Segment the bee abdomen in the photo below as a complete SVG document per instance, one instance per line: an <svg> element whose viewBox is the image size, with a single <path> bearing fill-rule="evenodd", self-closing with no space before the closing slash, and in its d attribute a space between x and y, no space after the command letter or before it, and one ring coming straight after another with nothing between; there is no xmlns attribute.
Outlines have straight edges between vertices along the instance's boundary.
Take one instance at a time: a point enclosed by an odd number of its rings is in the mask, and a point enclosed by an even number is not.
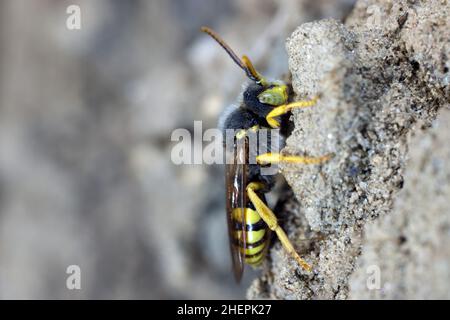
<svg viewBox="0 0 450 320"><path fill-rule="evenodd" d="M242 239L241 235L242 229L242 222L235 216L234 235L234 245L238 246L240 251L245 254L245 262L250 265L257 266L262 262L265 255L269 232L267 226L256 211L252 208L244 208L245 218L245 244L237 239ZM240 212L240 209L236 210Z"/></svg>

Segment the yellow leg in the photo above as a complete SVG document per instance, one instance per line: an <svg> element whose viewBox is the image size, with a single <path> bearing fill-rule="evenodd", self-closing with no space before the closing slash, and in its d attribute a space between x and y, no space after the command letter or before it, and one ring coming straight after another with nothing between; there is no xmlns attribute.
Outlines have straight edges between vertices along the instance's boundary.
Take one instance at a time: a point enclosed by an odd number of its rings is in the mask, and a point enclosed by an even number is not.
<svg viewBox="0 0 450 320"><path fill-rule="evenodd" d="M256 159L257 163L262 164L273 164L283 162L283 163L302 164L319 164L328 161L334 154L328 154L324 156L318 157L295 156L293 155L283 155L279 153L266 153L257 156Z"/></svg>
<svg viewBox="0 0 450 320"><path fill-rule="evenodd" d="M275 215L272 211L259 197L254 191L257 190L261 187L259 183L250 183L247 187L247 193L250 200L253 204L256 210L260 216L268 226L271 230L275 232L284 248L290 256L294 258L302 268L310 272L312 269L310 265L298 255L283 229L279 225L277 219Z"/></svg>
<svg viewBox="0 0 450 320"><path fill-rule="evenodd" d="M318 99L318 97L314 97L313 99L309 100L302 101L298 101L283 105L274 108L266 117L266 119L269 125L273 128L278 128L281 126L280 125L279 121L274 118L277 117L287 113L296 108L303 108L312 106L316 104Z"/></svg>

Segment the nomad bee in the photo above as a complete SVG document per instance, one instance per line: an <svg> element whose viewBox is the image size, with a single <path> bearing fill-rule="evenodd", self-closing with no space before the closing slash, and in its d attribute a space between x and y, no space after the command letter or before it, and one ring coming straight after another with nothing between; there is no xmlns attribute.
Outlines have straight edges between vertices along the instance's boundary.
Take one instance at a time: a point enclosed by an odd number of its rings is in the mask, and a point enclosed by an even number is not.
<svg viewBox="0 0 450 320"><path fill-rule="evenodd" d="M298 255L283 229L279 226L276 216L267 205L264 194L270 191L274 185L275 180L273 175L263 175L261 171L266 166L282 162L298 164L316 164L324 162L329 159L330 155L319 157L307 157L281 154L273 152L266 146L268 152L259 154L249 142L250 135L263 129L281 129L288 125L289 117L288 113L295 108L302 108L312 106L316 103L317 98L289 103L289 85L279 80L269 81L256 71L248 57L244 55L241 60L224 41L213 31L205 26L200 29L217 41L237 65L244 70L247 76L252 82L246 88L243 93L242 101L239 106L225 109L219 121L219 126L224 132L230 128L235 132L231 145L225 145L225 149L232 148L233 161L226 164L226 195L228 227L233 267L236 280L240 280L244 269L244 265L257 266L261 264L267 251L271 231L275 232L284 248L290 256L294 258L303 269L310 271L312 267Z"/></svg>

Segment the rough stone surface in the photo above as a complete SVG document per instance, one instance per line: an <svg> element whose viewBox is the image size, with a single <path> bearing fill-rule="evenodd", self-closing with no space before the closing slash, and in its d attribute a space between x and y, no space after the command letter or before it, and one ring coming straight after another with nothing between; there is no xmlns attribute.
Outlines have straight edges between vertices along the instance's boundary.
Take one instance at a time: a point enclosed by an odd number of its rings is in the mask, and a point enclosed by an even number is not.
<svg viewBox="0 0 450 320"><path fill-rule="evenodd" d="M448 163L450 156L450 110L444 108L430 131L420 132L409 141L410 148L405 173L405 187L398 195L392 213L366 225L366 237L362 255L359 260L357 269L350 279L350 299L450 299L450 270L449 266L450 248L450 210L449 206L450 192L450 167ZM374 282L369 282L375 290L367 290L366 284L369 272L372 276L379 269L379 286Z"/></svg>
<svg viewBox="0 0 450 320"><path fill-rule="evenodd" d="M428 266L430 262L417 263L438 251L438 247L420 251L424 244L417 239L409 244L412 248L408 254L400 256L394 248L386 255L381 247L376 245L380 240L375 230L366 236L366 225L378 220L383 221L393 215L393 204L404 185L409 143L408 136L431 125L441 107L448 107L449 95L448 81L449 29L447 13L450 9L448 1L380 1L359 1L344 25L332 19L303 24L289 38L286 45L297 99L304 99L318 94L322 97L316 107L295 111L293 117L296 128L287 141L285 152L318 156L329 153L335 153L334 159L321 165L299 166L284 166L282 170L299 203L296 210L285 209L289 214L284 225L299 251L314 267L314 271L309 274L298 268L294 262L287 258L280 245L276 244L270 254L271 261L266 263L262 277L256 280L248 291L248 298L318 299L346 299L350 293L349 279L357 267L357 257L368 247L365 260L370 261L372 251L376 257L388 260L385 272L395 277L395 273L408 266L404 276L391 284L398 287L404 285L404 289L388 293L381 297L415 297L411 293L420 282L405 286L404 281L413 281L414 274L426 274L420 268ZM431 243L448 240L448 216L450 209L448 204L439 202L435 208L435 217L440 217L429 226L437 234ZM365 268L361 266L352 283L352 288L357 288L353 297L373 297L372 293L365 293ZM420 211L409 220L412 235L416 236L428 230L419 217L427 212ZM440 274L448 276L450 253L444 250L436 257ZM436 296L448 297L448 281L436 289ZM399 222L407 215L409 204L398 210ZM429 154L432 149L423 146L415 151ZM389 233L392 237L401 230L394 225ZM442 170L437 173L441 179L446 180L446 171ZM430 288L422 290L418 297L434 289L430 283ZM447 149L442 155L448 162L448 146L441 146ZM293 200L288 200L287 207L292 207ZM409 169L414 177L414 167Z"/></svg>

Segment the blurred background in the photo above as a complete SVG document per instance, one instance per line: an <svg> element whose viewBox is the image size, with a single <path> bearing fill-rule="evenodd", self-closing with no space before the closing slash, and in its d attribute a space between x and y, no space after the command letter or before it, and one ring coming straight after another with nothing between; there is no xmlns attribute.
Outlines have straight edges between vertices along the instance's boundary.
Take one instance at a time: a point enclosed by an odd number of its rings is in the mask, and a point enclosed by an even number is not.
<svg viewBox="0 0 450 320"><path fill-rule="evenodd" d="M194 165L174 165L171 161L171 132L177 128L185 128L193 133L194 120L202 120L203 130L214 127L223 107L234 102L245 80L244 74L213 40L198 31L201 25L208 25L215 29L239 55L248 54L262 73L277 78L288 72L284 41L300 23L323 18L345 19L354 4L354 0L231 0L165 0L133 1L111 0L82 1L42 0L2 0L0 7L0 298L126 299L131 298L160 299L187 298L191 299L244 298L246 289L257 273L247 270L242 285L235 284L231 273L225 214L223 170L220 166ZM76 4L81 8L81 30L70 30L66 27L67 7ZM68 265L78 265L81 269L81 290L68 290L66 285Z"/></svg>

